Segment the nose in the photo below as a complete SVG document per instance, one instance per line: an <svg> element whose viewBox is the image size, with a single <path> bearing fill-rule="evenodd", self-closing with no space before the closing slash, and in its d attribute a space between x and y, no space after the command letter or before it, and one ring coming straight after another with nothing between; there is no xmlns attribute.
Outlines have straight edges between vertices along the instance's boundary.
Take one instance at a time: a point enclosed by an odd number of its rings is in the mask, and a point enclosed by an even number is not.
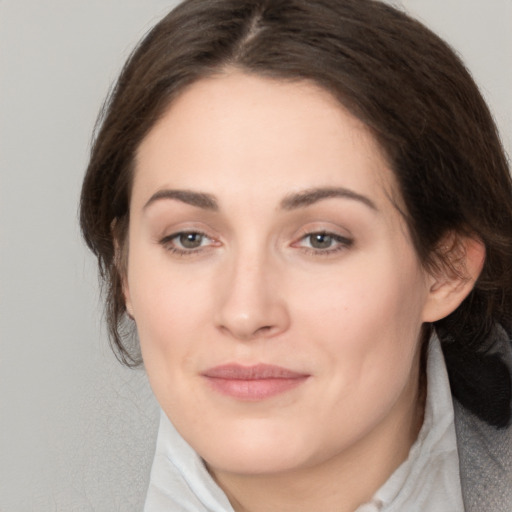
<svg viewBox="0 0 512 512"><path fill-rule="evenodd" d="M249 258L241 255L231 262L225 272L219 276L220 284L218 288L216 314L215 322L218 329L236 339L243 341L274 337L287 330L290 323L290 317L282 286L280 286L279 269L263 256Z"/></svg>

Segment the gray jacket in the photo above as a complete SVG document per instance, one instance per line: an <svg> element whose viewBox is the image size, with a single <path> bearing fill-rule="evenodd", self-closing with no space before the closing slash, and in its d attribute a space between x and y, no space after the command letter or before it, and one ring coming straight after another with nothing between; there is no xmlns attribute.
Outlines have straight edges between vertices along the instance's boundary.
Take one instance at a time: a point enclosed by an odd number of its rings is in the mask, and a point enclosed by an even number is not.
<svg viewBox="0 0 512 512"><path fill-rule="evenodd" d="M506 429L497 429L488 425L463 408L458 402L454 400L455 423L459 455L462 490L465 512L512 512L512 426Z"/></svg>
<svg viewBox="0 0 512 512"><path fill-rule="evenodd" d="M463 498L466 512L512 512L512 424L504 429L498 429L487 424L479 419L454 399L454 412ZM512 349L508 335L500 327L488 348L488 353L497 353L512 374Z"/></svg>

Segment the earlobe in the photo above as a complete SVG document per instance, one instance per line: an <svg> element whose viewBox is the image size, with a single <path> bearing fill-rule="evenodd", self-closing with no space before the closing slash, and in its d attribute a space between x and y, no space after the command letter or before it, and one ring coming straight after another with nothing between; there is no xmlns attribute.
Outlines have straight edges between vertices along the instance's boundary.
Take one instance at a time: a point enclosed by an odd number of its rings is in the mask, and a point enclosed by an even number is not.
<svg viewBox="0 0 512 512"><path fill-rule="evenodd" d="M128 315L131 319L134 319L133 311L127 277L127 268L128 264L127 259L127 253L126 226L122 225L115 219L111 226L113 238L114 250L114 262L118 275L124 300L126 311ZM123 229L124 231L120 233ZM124 241L119 241L124 239Z"/></svg>
<svg viewBox="0 0 512 512"><path fill-rule="evenodd" d="M441 246L442 257L447 263L441 263L436 271L429 276L429 285L428 296L423 313L423 322L435 322L451 314L464 300L471 292L482 270L485 260L485 246L480 239L466 236L450 234Z"/></svg>
<svg viewBox="0 0 512 512"><path fill-rule="evenodd" d="M127 276L127 270L124 266L120 266L117 262L117 255L116 258L116 267L119 274L119 278L121 282L121 287L125 305L126 311L129 317L133 320L134 316ZM116 256L117 254L117 246L116 248Z"/></svg>
<svg viewBox="0 0 512 512"><path fill-rule="evenodd" d="M126 277L123 277L123 283L122 288L125 304L126 311L129 317L133 320L134 320L134 315L131 301L130 296L129 289L126 283Z"/></svg>

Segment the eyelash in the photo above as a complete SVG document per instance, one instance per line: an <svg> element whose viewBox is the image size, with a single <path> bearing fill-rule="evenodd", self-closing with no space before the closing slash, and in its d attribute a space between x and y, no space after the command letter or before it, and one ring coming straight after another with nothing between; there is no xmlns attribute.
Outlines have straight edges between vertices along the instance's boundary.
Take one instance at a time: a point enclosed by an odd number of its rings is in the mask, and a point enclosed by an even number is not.
<svg viewBox="0 0 512 512"><path fill-rule="evenodd" d="M201 245L196 248L181 248L176 246L175 240L181 238L179 237L194 235L202 238L201 242L206 239L211 241L215 243L215 241L213 240L204 233L199 231L180 231L167 236L161 239L159 243L168 251L179 256L185 257L194 255L207 249L209 247Z"/></svg>
<svg viewBox="0 0 512 512"><path fill-rule="evenodd" d="M303 234L292 246L302 249L305 253L317 256L328 256L347 249L353 245L353 240L349 238L327 231L311 231ZM212 245L216 245L217 242L204 233L199 231L180 231L164 237L158 242L168 251L182 257L192 256L209 249ZM321 248L307 247L300 243L309 238L311 243L311 238L315 236L320 237L329 237L335 245L334 247ZM201 245L195 248L181 248L177 246L175 240L185 236L196 236L201 237ZM206 239L213 243L203 247L202 243Z"/></svg>
<svg viewBox="0 0 512 512"><path fill-rule="evenodd" d="M303 234L298 241L293 244L293 246L299 246L307 253L316 256L329 256L349 248L353 245L354 240L328 231L312 231ZM301 242L309 238L310 239L315 236L320 236L329 237L336 246L321 249L312 247L305 247L300 245Z"/></svg>

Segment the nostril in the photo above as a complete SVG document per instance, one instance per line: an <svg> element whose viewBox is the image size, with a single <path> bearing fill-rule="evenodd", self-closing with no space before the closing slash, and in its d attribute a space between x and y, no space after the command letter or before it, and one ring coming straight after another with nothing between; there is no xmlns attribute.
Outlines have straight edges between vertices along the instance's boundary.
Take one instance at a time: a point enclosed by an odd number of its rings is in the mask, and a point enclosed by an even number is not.
<svg viewBox="0 0 512 512"><path fill-rule="evenodd" d="M219 325L221 331L225 334L233 335L237 338L243 341L251 341L259 338L263 338L267 336L272 336L273 332L278 330L277 327L270 325L263 326L253 330L247 327Z"/></svg>
<svg viewBox="0 0 512 512"><path fill-rule="evenodd" d="M270 331L272 330L272 326L263 326L261 327L255 331L254 335L261 334L266 334Z"/></svg>

